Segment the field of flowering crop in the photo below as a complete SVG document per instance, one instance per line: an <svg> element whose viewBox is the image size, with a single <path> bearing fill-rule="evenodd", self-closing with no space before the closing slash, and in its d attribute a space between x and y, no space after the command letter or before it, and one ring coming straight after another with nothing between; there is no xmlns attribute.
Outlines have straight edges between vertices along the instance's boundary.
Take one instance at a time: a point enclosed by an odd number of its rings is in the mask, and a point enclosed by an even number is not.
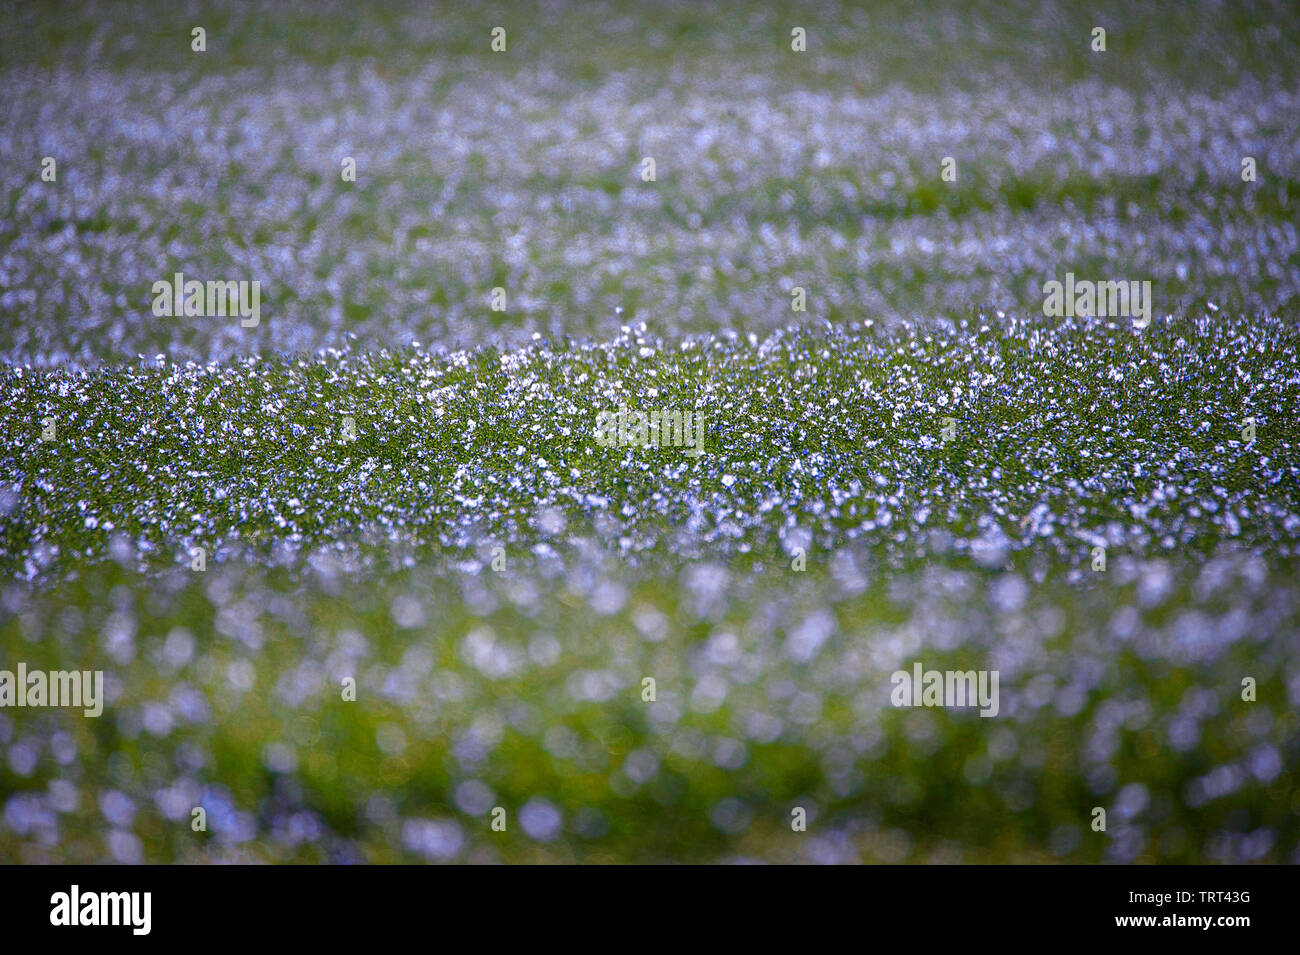
<svg viewBox="0 0 1300 955"><path fill-rule="evenodd" d="M225 0L172 9L148 3L25 5L0 28L0 862L1300 862L1300 10L1290 4L770 4L250 5ZM101 714L88 716L27 675L101 673ZM979 675L984 708L922 692L926 672ZM1063 313L1044 308L1051 282L1072 290Z"/></svg>

